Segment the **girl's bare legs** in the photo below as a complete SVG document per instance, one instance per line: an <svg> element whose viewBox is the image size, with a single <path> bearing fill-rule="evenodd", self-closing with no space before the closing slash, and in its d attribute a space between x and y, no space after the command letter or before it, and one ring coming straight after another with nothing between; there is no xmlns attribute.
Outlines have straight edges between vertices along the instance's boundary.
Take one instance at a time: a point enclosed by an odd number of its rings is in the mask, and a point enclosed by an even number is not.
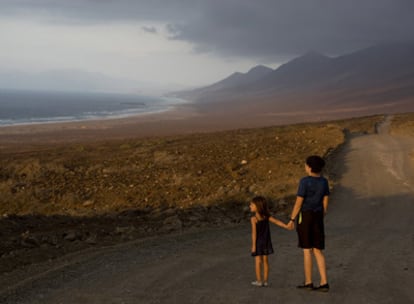
<svg viewBox="0 0 414 304"><path fill-rule="evenodd" d="M320 285L324 285L327 284L327 280L326 267L325 258L322 251L314 248L313 250L317 264L320 276Z"/></svg>
<svg viewBox="0 0 414 304"><path fill-rule="evenodd" d="M264 278L263 282L268 282L269 267L268 260L268 256L264 255L266 256L263 256L263 278Z"/></svg>
<svg viewBox="0 0 414 304"><path fill-rule="evenodd" d="M257 282L262 282L261 273L262 260L262 256L255 256L255 266L256 278Z"/></svg>
<svg viewBox="0 0 414 304"><path fill-rule="evenodd" d="M312 283L312 249L303 249L304 261L304 265L305 285L308 284Z"/></svg>
<svg viewBox="0 0 414 304"><path fill-rule="evenodd" d="M265 256L256 256L255 259L255 267L256 277L256 281L262 283L267 283L268 280L269 270L268 256L264 255ZM262 278L262 267L263 269L263 281Z"/></svg>

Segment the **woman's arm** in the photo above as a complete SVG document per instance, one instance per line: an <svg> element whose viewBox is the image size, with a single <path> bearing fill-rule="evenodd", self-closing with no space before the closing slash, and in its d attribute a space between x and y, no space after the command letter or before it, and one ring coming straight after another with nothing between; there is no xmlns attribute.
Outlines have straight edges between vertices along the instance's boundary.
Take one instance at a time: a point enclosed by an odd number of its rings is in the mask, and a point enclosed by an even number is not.
<svg viewBox="0 0 414 304"><path fill-rule="evenodd" d="M290 219L293 220L296 218L300 211L303 203L304 198L300 196L297 196L296 199L295 204L292 211Z"/></svg>
<svg viewBox="0 0 414 304"><path fill-rule="evenodd" d="M330 197L326 195L325 197L324 195L323 201L323 205L324 215L328 214L327 213L329 198Z"/></svg>
<svg viewBox="0 0 414 304"><path fill-rule="evenodd" d="M296 199L295 204L292 211L290 218L290 222L288 224L288 229L292 230L294 227L294 221L297 216L299 213L301 209L303 202L304 198L300 196L297 196Z"/></svg>

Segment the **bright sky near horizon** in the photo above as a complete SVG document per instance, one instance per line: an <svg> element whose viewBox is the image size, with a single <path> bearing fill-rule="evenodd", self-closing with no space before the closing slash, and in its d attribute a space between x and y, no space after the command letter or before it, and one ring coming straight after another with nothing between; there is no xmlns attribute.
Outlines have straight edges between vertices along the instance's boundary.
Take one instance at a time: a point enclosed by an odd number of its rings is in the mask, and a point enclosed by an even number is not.
<svg viewBox="0 0 414 304"><path fill-rule="evenodd" d="M329 55L338 55L375 44L396 40L414 40L414 1L402 0L366 0L362 1L306 0L106 0L0 0L0 88L74 89L79 90L88 89L118 91L148 91L156 88L177 89L187 86L202 86L219 80L237 71L245 72L257 64L263 64L273 68L310 50L317 51Z"/></svg>

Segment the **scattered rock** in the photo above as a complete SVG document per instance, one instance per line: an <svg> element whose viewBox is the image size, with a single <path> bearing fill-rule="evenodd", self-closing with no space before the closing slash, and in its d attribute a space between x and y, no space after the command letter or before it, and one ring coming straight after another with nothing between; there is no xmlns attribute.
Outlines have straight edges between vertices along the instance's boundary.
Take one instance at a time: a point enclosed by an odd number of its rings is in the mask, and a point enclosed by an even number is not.
<svg viewBox="0 0 414 304"><path fill-rule="evenodd" d="M76 232L74 231L69 231L65 233L64 232L63 238L64 240L72 242L76 240L78 237Z"/></svg>
<svg viewBox="0 0 414 304"><path fill-rule="evenodd" d="M177 215L174 215L167 218L163 221L162 226L160 229L162 231L172 231L179 230L182 228L183 224L182 222Z"/></svg>
<svg viewBox="0 0 414 304"><path fill-rule="evenodd" d="M28 236L22 240L21 245L24 247L29 248L38 247L40 246L40 242L38 238L37 237L33 235L30 235Z"/></svg>
<svg viewBox="0 0 414 304"><path fill-rule="evenodd" d="M115 229L115 233L118 234L130 234L134 232L136 230L134 226L128 226L126 227L116 227Z"/></svg>
<svg viewBox="0 0 414 304"><path fill-rule="evenodd" d="M93 205L94 205L94 201L90 200L86 200L82 205L84 206L82 207L89 207Z"/></svg>
<svg viewBox="0 0 414 304"><path fill-rule="evenodd" d="M91 234L93 235L88 236L85 240L86 243L92 245L98 244L97 243L97 235L95 234Z"/></svg>

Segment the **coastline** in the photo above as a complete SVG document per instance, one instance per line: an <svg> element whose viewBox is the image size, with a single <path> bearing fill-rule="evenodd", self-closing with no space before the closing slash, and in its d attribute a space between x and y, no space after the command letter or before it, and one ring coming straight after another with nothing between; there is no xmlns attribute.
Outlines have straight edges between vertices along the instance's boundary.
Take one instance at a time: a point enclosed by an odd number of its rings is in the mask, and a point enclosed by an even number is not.
<svg viewBox="0 0 414 304"><path fill-rule="evenodd" d="M175 128L169 130L157 124L164 121L169 123L190 118L196 115L192 108L184 104L174 105L163 111L139 113L122 117L110 117L84 120L40 123L0 126L0 147L9 144L28 144L33 143L40 144L72 142L80 142L103 139L118 139L134 137L143 137L157 135L161 135L176 134Z"/></svg>
<svg viewBox="0 0 414 304"><path fill-rule="evenodd" d="M324 122L382 114L410 112L413 108L407 105L392 109L388 107L352 107L339 109L335 107L323 109L317 108L313 109L307 108L299 111L270 104L257 104L253 103L245 104L236 101L224 103L213 103L209 105L188 101L175 104L165 111L149 113L141 113L125 117L115 117L100 119L77 121L5 126L0 127L0 150L21 148L33 146L42 146L51 144L82 143L139 138L166 136L185 135L197 133L207 133L234 130L298 124Z"/></svg>

